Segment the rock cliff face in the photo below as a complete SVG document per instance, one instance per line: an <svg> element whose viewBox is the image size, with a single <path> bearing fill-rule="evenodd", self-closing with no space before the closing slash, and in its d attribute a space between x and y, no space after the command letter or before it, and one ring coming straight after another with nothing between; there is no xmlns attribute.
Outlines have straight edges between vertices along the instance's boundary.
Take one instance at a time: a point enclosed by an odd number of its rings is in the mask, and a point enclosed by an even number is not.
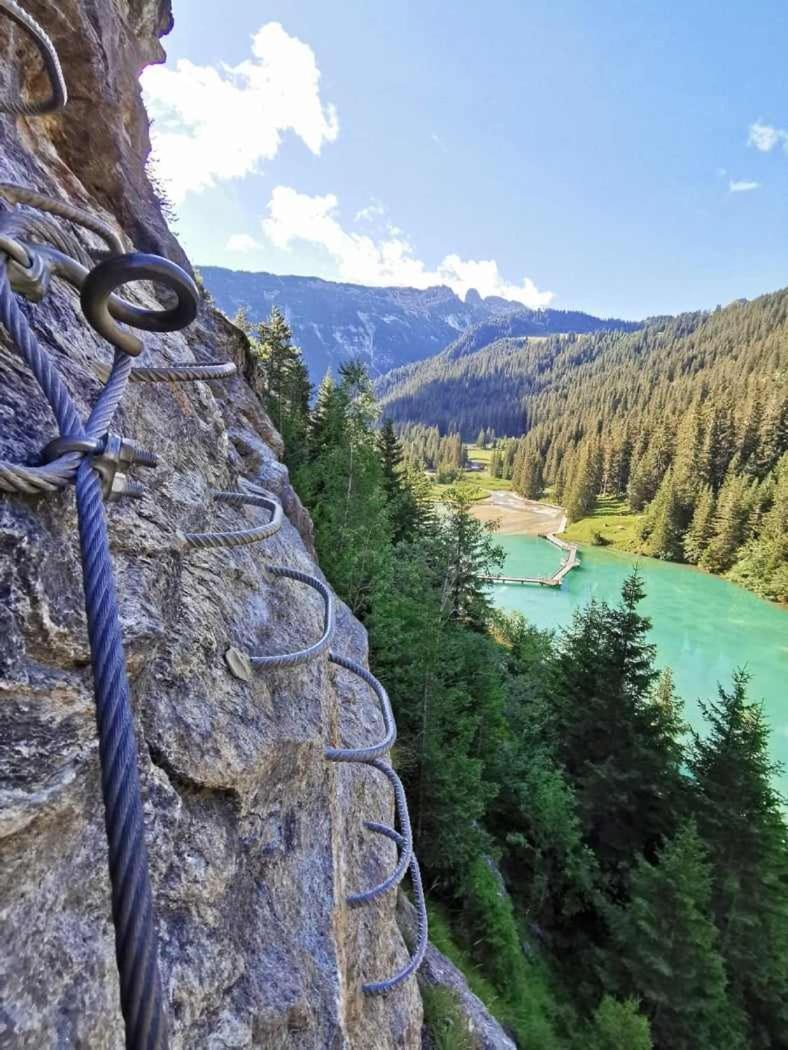
<svg viewBox="0 0 788 1050"><path fill-rule="evenodd" d="M164 981L174 1047L410 1048L420 1045L421 1003L413 980L386 998L362 997L361 982L391 974L408 956L394 919L394 895L371 907L349 911L345 894L374 883L392 864L393 848L362 831L364 817L392 822L390 791L372 770L332 766L322 758L326 741L368 742L383 730L376 705L360 684L325 664L238 681L229 674L221 655L230 643L254 652L285 652L319 636L322 615L316 595L295 583L266 578L265 561L313 570L308 522L276 457L280 441L243 376L223 383L131 386L114 428L158 452L162 465L145 479L147 495L137 503L113 504L108 515L136 720ZM37 499L0 497L0 1047L98 1049L122 1047L93 704L72 492ZM170 24L169 3L156 0L25 0L27 8L51 33L63 61L72 101L62 114L30 121L0 117L0 179L33 187L92 210L138 246L183 261L143 172L149 137L136 79L144 64L162 58L159 36ZM83 410L96 394L98 368L110 355L82 318L75 292L58 282L43 304L24 308ZM210 506L210 490L236 488L245 479L280 494L290 519L280 533L257 547L182 555L176 548L176 529L236 526L245 513ZM0 337L0 455L29 464L56 432L49 408L3 333ZM207 308L187 333L146 339L148 362L234 359L244 369L245 340L227 322ZM0 16L1 87L45 92L38 61L24 37ZM342 610L335 648L364 660L365 632Z"/></svg>

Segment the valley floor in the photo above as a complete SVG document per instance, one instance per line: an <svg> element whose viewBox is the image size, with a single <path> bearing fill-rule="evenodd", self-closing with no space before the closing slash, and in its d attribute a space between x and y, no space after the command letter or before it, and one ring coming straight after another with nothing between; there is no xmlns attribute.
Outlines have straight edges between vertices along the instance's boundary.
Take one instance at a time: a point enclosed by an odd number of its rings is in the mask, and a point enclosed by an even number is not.
<svg viewBox="0 0 788 1050"><path fill-rule="evenodd" d="M475 504L472 509L473 516L483 522L499 522L498 533L504 535L539 535L562 532L566 525L566 518L563 508L526 499L508 491L494 491L484 500Z"/></svg>

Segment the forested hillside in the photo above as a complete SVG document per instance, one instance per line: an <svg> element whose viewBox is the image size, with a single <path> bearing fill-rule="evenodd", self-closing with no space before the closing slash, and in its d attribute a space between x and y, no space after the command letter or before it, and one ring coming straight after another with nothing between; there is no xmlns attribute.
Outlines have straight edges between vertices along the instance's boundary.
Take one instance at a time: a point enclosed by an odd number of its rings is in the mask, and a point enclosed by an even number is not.
<svg viewBox="0 0 788 1050"><path fill-rule="evenodd" d="M632 510L647 512L638 547L643 553L674 560L685 560L733 577L765 596L788 601L788 467L783 457L788 449L788 290L720 309L653 321L637 332L499 341L479 351L453 358L446 353L409 371L404 378L392 373L379 386L385 413L394 420L428 422L471 439L483 427L524 437L501 448L497 468L522 493L535 499L550 485L574 519L590 512L599 493L626 497Z"/></svg>
<svg viewBox="0 0 788 1050"><path fill-rule="evenodd" d="M407 471L393 424L378 426L379 413L365 369L353 363L323 382L310 408L303 363L276 316L254 344L268 408L288 436L286 454L298 490L314 516L316 544L329 579L369 628L372 668L387 681L400 729L395 761L410 795L414 835L431 901L432 936L465 970L473 986L525 1050L764 1050L785 1048L788 1019L788 828L772 780L767 724L742 672L720 687L708 681L705 733L687 735L670 672L657 667L637 575L626 581L619 604L592 603L558 636L493 610L480 576L501 566L502 554L487 528L471 516L469 495L460 487L449 493L444 513L435 513L422 471ZM426 1021L435 1046L466 1047L449 1002L427 999ZM430 431L423 444L441 455Z"/></svg>

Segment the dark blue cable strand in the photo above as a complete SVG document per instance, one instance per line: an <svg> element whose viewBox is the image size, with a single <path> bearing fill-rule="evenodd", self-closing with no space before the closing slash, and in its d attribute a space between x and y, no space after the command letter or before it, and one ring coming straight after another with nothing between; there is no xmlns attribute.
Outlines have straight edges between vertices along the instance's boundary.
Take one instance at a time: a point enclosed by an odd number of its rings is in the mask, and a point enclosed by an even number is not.
<svg viewBox="0 0 788 1050"><path fill-rule="evenodd" d="M82 459L75 481L87 620L93 670L100 757L120 992L128 1050L166 1050L168 1043L157 955L157 941L144 828L136 744L100 479L88 460ZM0 259L0 319L18 350L35 375L54 412L61 434L75 437L94 436L105 431L128 378L130 360L117 353L112 374L84 426L63 383L33 333L10 288L4 259Z"/></svg>

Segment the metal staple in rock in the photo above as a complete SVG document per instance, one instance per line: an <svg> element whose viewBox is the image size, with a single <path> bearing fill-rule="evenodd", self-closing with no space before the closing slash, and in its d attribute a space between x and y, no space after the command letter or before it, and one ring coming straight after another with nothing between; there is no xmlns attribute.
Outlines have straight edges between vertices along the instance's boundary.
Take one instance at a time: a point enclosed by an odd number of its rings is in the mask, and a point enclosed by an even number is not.
<svg viewBox="0 0 788 1050"><path fill-rule="evenodd" d="M378 884L366 890L349 895L346 902L353 907L368 904L399 885L410 868L418 919L419 935L416 951L404 968L389 978L364 984L361 989L368 994L382 994L394 989L415 972L422 960L427 940L427 912L418 866L413 853L412 830L404 787L393 768L380 759L395 745L396 726L388 694L377 678L356 661L329 650L328 661L360 678L376 695L384 724L384 737L376 743L354 747L326 747L324 754L328 761L363 764L375 769L387 778L394 792L396 813L402 832L371 821L364 824L368 829L388 837L399 846L400 854L395 869ZM293 668L311 663L329 648L335 631L335 615L331 592L322 580L312 574L282 566L266 564L266 570L275 577L293 579L317 591L323 600L324 612L323 632L318 641L293 652L270 655L250 655L245 658L251 667L272 669ZM183 535L183 544L196 548L233 546L254 541L252 529L239 531L194 533ZM247 504L269 506L270 499L240 492L214 495L237 505Z"/></svg>

